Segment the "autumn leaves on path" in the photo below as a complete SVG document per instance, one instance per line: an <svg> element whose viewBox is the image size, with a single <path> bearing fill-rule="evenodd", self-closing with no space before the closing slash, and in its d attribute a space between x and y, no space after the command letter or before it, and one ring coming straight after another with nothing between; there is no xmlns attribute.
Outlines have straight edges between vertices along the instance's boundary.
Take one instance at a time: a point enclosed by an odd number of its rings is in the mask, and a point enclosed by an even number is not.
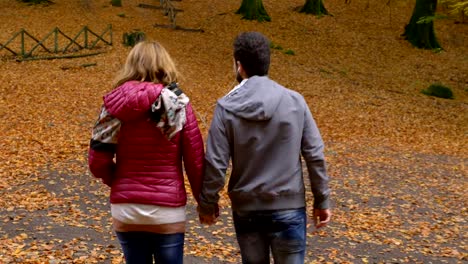
<svg viewBox="0 0 468 264"><path fill-rule="evenodd" d="M432 155L417 153L404 153L385 148L368 148L329 143L328 152L332 181L334 214L332 223L325 229L316 232L309 224L307 237L308 243L306 258L309 263L337 262L342 263L457 263L466 257L463 229L466 225L464 202L467 198L463 193L464 179L463 170L467 160L443 155ZM108 188L92 177L87 171L86 164L82 162L61 163L62 170L47 168L37 172L37 181L1 190L0 195L6 200L12 201L10 205L0 209L0 258L3 263L35 263L45 261L52 263L123 263L120 247L112 231L108 200ZM228 203L224 196L220 221L212 227L201 226L198 221L194 201L190 198L187 208L188 218L185 253L185 263L239 263L240 256L235 239L230 209L225 207ZM313 198L309 191L307 199Z"/></svg>

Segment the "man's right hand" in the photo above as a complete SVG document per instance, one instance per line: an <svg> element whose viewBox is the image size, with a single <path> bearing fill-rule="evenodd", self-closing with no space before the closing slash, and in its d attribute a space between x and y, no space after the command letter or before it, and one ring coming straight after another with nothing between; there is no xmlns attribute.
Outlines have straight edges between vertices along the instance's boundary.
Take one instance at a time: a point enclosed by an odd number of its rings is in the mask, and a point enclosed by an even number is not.
<svg viewBox="0 0 468 264"><path fill-rule="evenodd" d="M217 209L215 213L213 214L203 214L201 211L199 206L197 206L197 211L199 214L199 219L201 224L210 225L212 225L216 223L219 216L219 210L218 206Z"/></svg>
<svg viewBox="0 0 468 264"><path fill-rule="evenodd" d="M199 213L199 219L201 224L210 225L212 225L216 223L217 222L217 218L214 214L210 215L204 215Z"/></svg>

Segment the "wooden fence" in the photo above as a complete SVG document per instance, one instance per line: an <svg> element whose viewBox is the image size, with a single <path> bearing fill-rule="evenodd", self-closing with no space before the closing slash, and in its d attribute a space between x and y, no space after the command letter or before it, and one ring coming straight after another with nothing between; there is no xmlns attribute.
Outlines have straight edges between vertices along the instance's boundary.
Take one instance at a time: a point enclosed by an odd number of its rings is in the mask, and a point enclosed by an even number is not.
<svg viewBox="0 0 468 264"><path fill-rule="evenodd" d="M112 26L109 24L102 34L97 34L85 26L73 37L68 36L57 27L55 28L40 40L29 33L24 28L14 34L5 44L0 43L0 52L4 51L8 52L17 57L21 57L23 59L34 59L41 50L49 54L56 54L52 57L41 57L44 58L58 58L57 54L73 53L85 49L93 49L97 47L99 43L103 43L106 45L112 45ZM63 56L64 57L73 57L73 55ZM86 56L85 54L77 55L78 56Z"/></svg>

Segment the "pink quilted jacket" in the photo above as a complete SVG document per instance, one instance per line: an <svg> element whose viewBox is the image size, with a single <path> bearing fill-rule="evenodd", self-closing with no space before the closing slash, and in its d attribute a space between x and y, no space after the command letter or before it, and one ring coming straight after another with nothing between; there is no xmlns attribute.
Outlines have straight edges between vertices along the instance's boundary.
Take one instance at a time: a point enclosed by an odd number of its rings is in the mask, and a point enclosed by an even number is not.
<svg viewBox="0 0 468 264"><path fill-rule="evenodd" d="M90 170L95 177L102 178L105 183L111 186L110 203L134 203L176 207L185 205L187 200L184 179L182 161L194 196L198 202L201 186L204 162L204 144L191 104L186 105L186 122L183 130L169 141L149 118L150 106L158 97L163 87L163 85L145 82L129 81L111 92L104 97L104 105L111 115L121 121L121 125L115 152L94 150L90 148L88 160ZM114 153L116 158L114 163Z"/></svg>

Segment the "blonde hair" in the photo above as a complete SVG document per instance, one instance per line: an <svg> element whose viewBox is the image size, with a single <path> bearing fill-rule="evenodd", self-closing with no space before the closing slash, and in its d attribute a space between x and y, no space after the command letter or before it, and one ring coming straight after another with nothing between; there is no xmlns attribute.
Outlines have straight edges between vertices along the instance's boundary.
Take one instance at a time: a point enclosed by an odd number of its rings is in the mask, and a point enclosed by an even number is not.
<svg viewBox="0 0 468 264"><path fill-rule="evenodd" d="M167 85L173 82L177 82L180 75L177 70L174 63L166 49L159 43L155 41L142 41L135 45L130 52L123 67L117 75L114 81L114 87L117 87L128 81L134 80L152 82Z"/></svg>

